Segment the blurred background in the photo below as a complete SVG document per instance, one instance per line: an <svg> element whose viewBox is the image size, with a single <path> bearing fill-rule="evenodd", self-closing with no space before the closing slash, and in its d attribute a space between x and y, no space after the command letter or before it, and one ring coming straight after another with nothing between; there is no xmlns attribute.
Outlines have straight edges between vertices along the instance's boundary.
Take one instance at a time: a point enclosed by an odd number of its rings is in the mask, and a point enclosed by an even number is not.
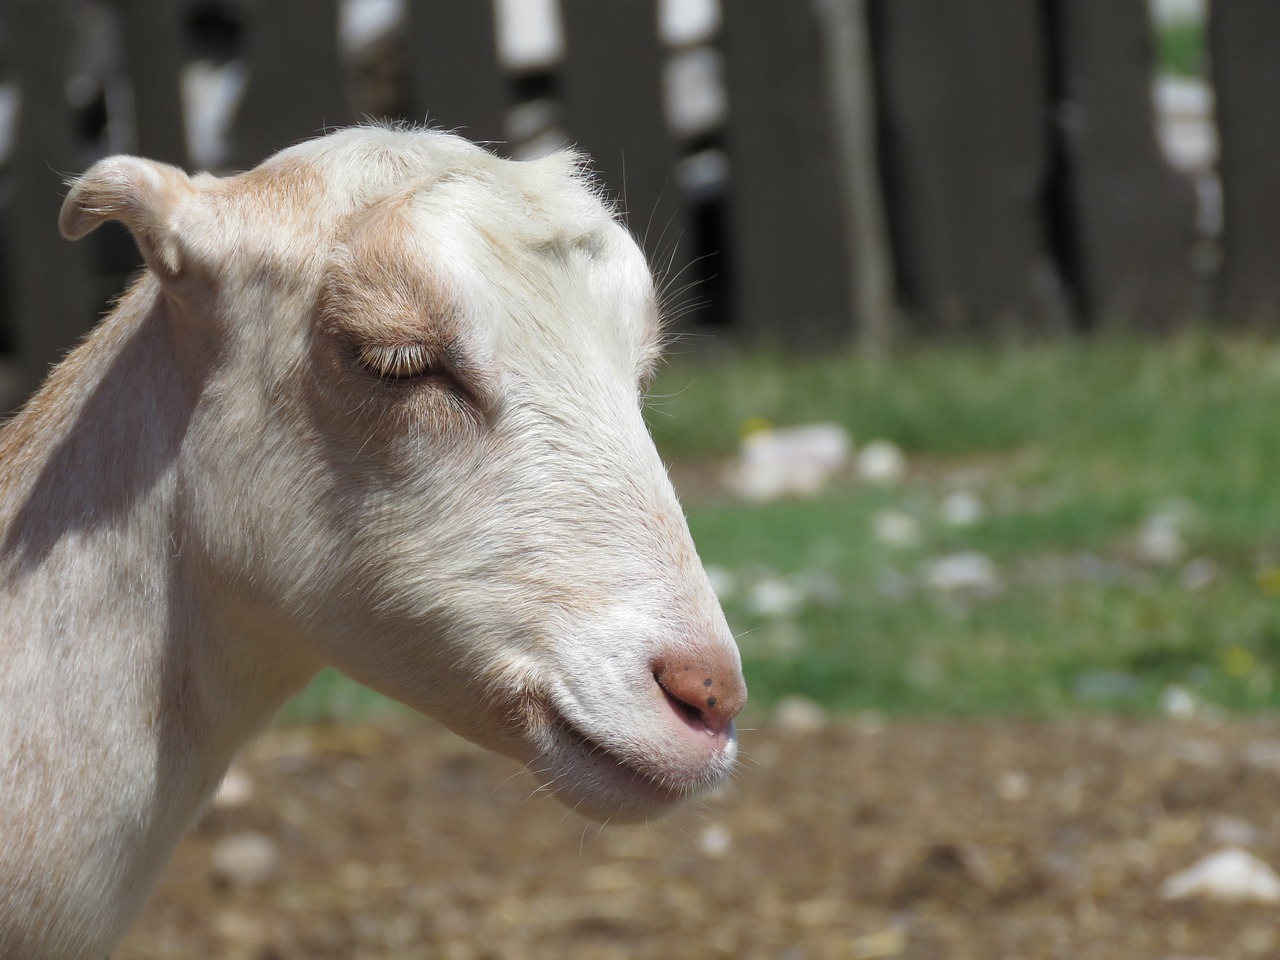
<svg viewBox="0 0 1280 960"><path fill-rule="evenodd" d="M107 153L133 152L220 174L248 168L287 144L365 118L429 122L523 159L572 145L587 152L662 281L673 344L647 407L650 424L684 501L699 549L740 641L752 697L743 725L744 769L728 794L647 831L589 827L533 794L531 780L333 674L323 674L234 770L119 957L757 957L784 960L896 957L1266 957L1280 954L1273 918L1280 862L1280 507L1280 339L1280 4L1259 0L0 0L0 411L15 408L140 265L129 236L113 225L72 246L56 236L64 179Z"/></svg>

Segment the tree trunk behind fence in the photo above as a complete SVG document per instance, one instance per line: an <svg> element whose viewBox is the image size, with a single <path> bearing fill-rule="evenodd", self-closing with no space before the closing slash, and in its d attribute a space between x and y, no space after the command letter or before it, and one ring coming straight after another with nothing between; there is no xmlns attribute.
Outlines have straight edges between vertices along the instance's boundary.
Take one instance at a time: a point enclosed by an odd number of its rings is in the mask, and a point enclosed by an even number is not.
<svg viewBox="0 0 1280 960"><path fill-rule="evenodd" d="M1223 186L1223 260L1216 300L1218 315L1234 324L1280 321L1280 57L1276 56L1280 33L1280 3L1252 0L1215 0L1210 9L1210 56L1215 83L1218 128L1221 140L1220 172Z"/></svg>
<svg viewBox="0 0 1280 960"><path fill-rule="evenodd" d="M875 88L865 0L812 0L823 27L827 85L830 92L833 134L850 262L847 269L851 302L855 307L853 330L863 348L874 353L886 349L892 341L895 323L894 272L879 169L879 148Z"/></svg>
<svg viewBox="0 0 1280 960"><path fill-rule="evenodd" d="M724 41L730 98L727 134L730 162L730 230L727 243L731 268L731 313L735 327L748 338L773 340L783 345L811 345L846 341L852 329L853 313L850 254L835 151L819 23L809 3L768 0L737 0L725 5Z"/></svg>
<svg viewBox="0 0 1280 960"><path fill-rule="evenodd" d="M1169 166L1157 141L1151 84L1154 73L1153 35L1146 0L1053 0L1051 24L1061 70L1062 126L1069 184L1067 207L1075 240L1079 296L1092 323L1133 325L1141 329L1165 329L1188 317L1197 305L1191 259L1196 200L1191 182Z"/></svg>
<svg viewBox="0 0 1280 960"><path fill-rule="evenodd" d="M1066 324L1061 287L1049 250L1047 217L1049 84L1042 18L1036 5L1020 0L875 0L870 9L882 101L884 176L904 302L920 330L939 332L990 332L1045 329Z"/></svg>

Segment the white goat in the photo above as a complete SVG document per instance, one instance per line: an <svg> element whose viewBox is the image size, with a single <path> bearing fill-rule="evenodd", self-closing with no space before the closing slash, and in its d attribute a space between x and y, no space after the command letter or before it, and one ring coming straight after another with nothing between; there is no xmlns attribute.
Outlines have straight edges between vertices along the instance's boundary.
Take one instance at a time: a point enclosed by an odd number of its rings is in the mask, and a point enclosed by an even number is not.
<svg viewBox="0 0 1280 960"><path fill-rule="evenodd" d="M746 697L737 653L641 414L643 385L657 354L656 295L640 251L585 181L572 154L516 164L443 132L358 128L295 146L245 174L220 180L129 156L104 159L73 185L61 215L63 234L77 239L110 218L124 222L139 244L149 269L0 435L0 957L100 960L123 933L177 842L220 780L237 748L325 663L438 719L469 739L523 761L564 801L595 818L640 819L724 779L736 756L732 720Z"/></svg>

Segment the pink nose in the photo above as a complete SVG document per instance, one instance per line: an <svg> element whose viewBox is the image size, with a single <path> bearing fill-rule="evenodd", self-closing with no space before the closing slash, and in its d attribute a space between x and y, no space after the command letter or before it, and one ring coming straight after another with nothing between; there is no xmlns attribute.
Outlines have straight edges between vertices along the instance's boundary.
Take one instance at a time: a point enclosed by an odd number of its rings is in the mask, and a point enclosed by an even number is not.
<svg viewBox="0 0 1280 960"><path fill-rule="evenodd" d="M746 686L736 659L723 655L716 654L709 657L686 657L678 655L655 661L653 668L654 678L677 710L690 720L700 721L710 733L718 735L727 729L735 716L740 712L747 698Z"/></svg>

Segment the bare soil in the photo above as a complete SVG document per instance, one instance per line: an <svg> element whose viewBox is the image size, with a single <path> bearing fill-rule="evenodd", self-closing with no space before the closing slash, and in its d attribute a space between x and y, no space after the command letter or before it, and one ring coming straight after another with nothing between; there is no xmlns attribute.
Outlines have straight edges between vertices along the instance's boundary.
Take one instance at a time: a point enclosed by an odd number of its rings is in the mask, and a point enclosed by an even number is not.
<svg viewBox="0 0 1280 960"><path fill-rule="evenodd" d="M1223 958L1280 956L1274 905L1161 899L1161 882L1206 854L1239 841L1272 865L1280 865L1280 727L1270 722L1171 723L1083 719L1051 723L831 722L816 731L763 722L742 737L746 758L736 784L720 796L650 826L599 828L546 799L510 762L484 753L427 723L401 718L375 727L273 730L239 764L255 790L248 804L212 810L183 845L117 960L352 958L492 958L768 958L772 960L907 958ZM210 865L217 845L247 831L269 837L279 856L264 879L222 875Z"/></svg>

